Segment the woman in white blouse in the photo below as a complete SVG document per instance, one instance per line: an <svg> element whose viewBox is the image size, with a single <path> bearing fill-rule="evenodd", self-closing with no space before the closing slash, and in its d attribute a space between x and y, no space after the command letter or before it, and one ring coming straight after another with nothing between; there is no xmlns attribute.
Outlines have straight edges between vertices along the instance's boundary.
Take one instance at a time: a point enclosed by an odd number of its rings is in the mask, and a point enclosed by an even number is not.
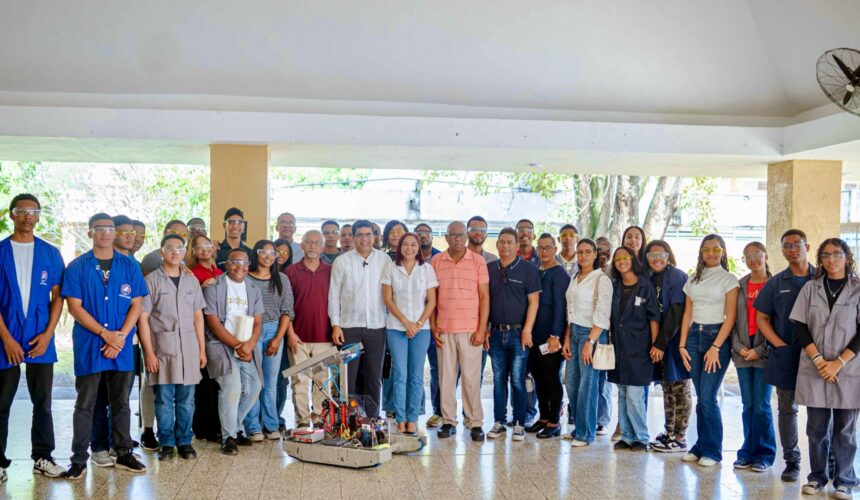
<svg viewBox="0 0 860 500"><path fill-rule="evenodd" d="M686 296L686 305L681 325L679 349L685 368L690 371L697 396L696 408L697 442L681 459L687 462L698 462L699 466L709 467L721 462L723 427L717 396L731 357L729 337L735 325L737 313L738 279L727 270L727 259L725 242L719 235L711 234L702 239L695 274L688 280L683 289Z"/></svg>
<svg viewBox="0 0 860 500"><path fill-rule="evenodd" d="M431 338L428 320L436 304L436 290L438 283L433 267L423 259L418 238L414 233L406 233L400 239L392 261L387 264L382 276L383 296L389 314L387 320L387 344L392 357L392 386L396 422L400 432L415 433L417 420L423 405L423 385L424 363Z"/></svg>
<svg viewBox="0 0 860 500"><path fill-rule="evenodd" d="M595 343L607 343L607 331L610 325L611 304L613 291L611 280L598 268L598 250L595 242L589 239L583 239L578 243L576 252L579 271L573 278L566 293L568 317L571 332L566 337L562 352L567 362L565 373L565 385L568 395L570 411L575 420L575 432L571 434L572 446L577 447L588 446L595 438L596 432L599 383L598 372L591 366Z"/></svg>

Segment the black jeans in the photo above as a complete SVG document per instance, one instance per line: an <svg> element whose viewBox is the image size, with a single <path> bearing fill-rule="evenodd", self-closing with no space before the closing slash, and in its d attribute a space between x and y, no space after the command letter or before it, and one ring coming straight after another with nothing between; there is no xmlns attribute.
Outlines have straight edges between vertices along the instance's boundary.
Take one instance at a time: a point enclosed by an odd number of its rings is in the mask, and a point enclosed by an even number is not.
<svg viewBox="0 0 860 500"><path fill-rule="evenodd" d="M41 458L50 459L55 446L54 432L51 407L52 399L53 364L29 363L25 366L28 390L33 407L31 427L31 459L36 460ZM9 417L12 404L18 388L21 371L20 366L16 366L0 371L0 467L8 468L12 462L5 455L7 446Z"/></svg>
<svg viewBox="0 0 860 500"><path fill-rule="evenodd" d="M361 357L352 361L348 365L349 393L364 396L363 406L368 417L375 418L379 416L382 384L382 372L386 340L385 328L374 329L360 328L343 328L345 345L362 342L364 351ZM356 382L358 378L358 372L359 358L363 361L362 366L363 370L363 385L360 393L356 389Z"/></svg>
<svg viewBox="0 0 860 500"><path fill-rule="evenodd" d="M134 372L112 370L76 377L75 384L77 395L73 417L72 463L85 464L89 457L88 450L93 423L94 410L96 405L100 385L104 379L110 409L111 431L112 442L116 449L118 455L123 455L132 449L133 444L130 434L130 427L129 386Z"/></svg>
<svg viewBox="0 0 860 500"><path fill-rule="evenodd" d="M541 420L547 420L554 425L559 423L563 394L561 379L561 369L563 358L560 352L545 355L541 354L538 344L530 348L529 359L532 374L535 384L535 388Z"/></svg>

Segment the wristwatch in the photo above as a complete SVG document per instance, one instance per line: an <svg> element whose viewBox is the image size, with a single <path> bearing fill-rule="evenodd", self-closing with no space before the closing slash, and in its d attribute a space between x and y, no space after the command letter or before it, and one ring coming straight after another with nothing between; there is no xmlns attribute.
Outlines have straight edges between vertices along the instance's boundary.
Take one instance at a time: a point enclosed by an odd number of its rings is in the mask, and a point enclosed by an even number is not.
<svg viewBox="0 0 860 500"><path fill-rule="evenodd" d="M593 346L597 344L598 342L598 340L596 339L592 340L590 339L589 338L588 343Z"/></svg>

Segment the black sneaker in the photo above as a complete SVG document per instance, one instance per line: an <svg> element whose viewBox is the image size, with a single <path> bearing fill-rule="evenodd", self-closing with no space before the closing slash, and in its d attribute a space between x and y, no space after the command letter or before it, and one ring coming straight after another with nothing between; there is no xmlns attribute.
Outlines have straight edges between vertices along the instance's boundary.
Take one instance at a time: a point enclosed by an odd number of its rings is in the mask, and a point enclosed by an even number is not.
<svg viewBox="0 0 860 500"><path fill-rule="evenodd" d="M800 469L800 462L791 461L790 462L786 462L786 466L784 470L781 475L781 480L785 482L795 482L798 480Z"/></svg>
<svg viewBox="0 0 860 500"><path fill-rule="evenodd" d="M238 449L237 444L235 439L231 437L227 437L221 445L220 449L223 454L230 455L238 455Z"/></svg>
<svg viewBox="0 0 860 500"><path fill-rule="evenodd" d="M143 449L150 451L155 451L159 450L159 444L154 432L153 432L152 428L145 428L143 433L141 434L140 445Z"/></svg>
<svg viewBox="0 0 860 500"><path fill-rule="evenodd" d="M81 478L85 475L87 466L85 464L75 463L71 463L67 470L64 474L63 477L70 480L77 480Z"/></svg>
<svg viewBox="0 0 860 500"><path fill-rule="evenodd" d="M448 438L456 434L457 430L455 426L451 424L444 424L441 428L437 433L438 437L443 439Z"/></svg>
<svg viewBox="0 0 860 500"><path fill-rule="evenodd" d="M671 436L665 433L661 433L656 436L654 443L662 443L664 444L672 438Z"/></svg>
<svg viewBox="0 0 860 500"><path fill-rule="evenodd" d="M114 468L125 470L135 473L146 473L146 466L138 460L130 450L127 451L116 458Z"/></svg>
<svg viewBox="0 0 860 500"><path fill-rule="evenodd" d="M532 433L536 433L540 431L547 426L547 422L542 421L538 420L531 425L524 428L525 432Z"/></svg>
<svg viewBox="0 0 860 500"><path fill-rule="evenodd" d="M252 442L249 437L245 436L245 434L241 431L240 430L237 434L237 438L235 439L235 443L240 446L251 446Z"/></svg>
<svg viewBox="0 0 860 500"><path fill-rule="evenodd" d="M686 440L679 440L676 438L671 438L663 442L657 441L651 443L651 449L657 452L668 453L679 453L687 451L687 445Z"/></svg>
<svg viewBox="0 0 860 500"><path fill-rule="evenodd" d="M178 445L178 453L181 458L188 460L192 460L197 458L197 454L194 448L189 444L185 445Z"/></svg>
<svg viewBox="0 0 860 500"><path fill-rule="evenodd" d="M472 441L480 442L485 440L485 435L481 427L474 427L470 429L470 434Z"/></svg>
<svg viewBox="0 0 860 500"><path fill-rule="evenodd" d="M630 450L636 452L648 451L649 447L647 443L642 442L638 441L636 441L631 445L630 446Z"/></svg>
<svg viewBox="0 0 860 500"><path fill-rule="evenodd" d="M174 455L174 447L170 446L162 446L158 453L158 460L161 461L171 460Z"/></svg>
<svg viewBox="0 0 860 500"><path fill-rule="evenodd" d="M620 440L614 444L613 447L614 450L627 450L631 449L631 445L626 442L622 440Z"/></svg>

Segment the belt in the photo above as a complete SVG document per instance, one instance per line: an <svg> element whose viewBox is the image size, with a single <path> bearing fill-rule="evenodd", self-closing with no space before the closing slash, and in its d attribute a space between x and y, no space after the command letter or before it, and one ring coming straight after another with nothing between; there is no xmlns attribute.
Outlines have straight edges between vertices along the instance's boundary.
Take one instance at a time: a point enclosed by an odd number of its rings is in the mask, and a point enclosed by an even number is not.
<svg viewBox="0 0 860 500"><path fill-rule="evenodd" d="M522 324L491 324L491 330L508 331L522 328Z"/></svg>

